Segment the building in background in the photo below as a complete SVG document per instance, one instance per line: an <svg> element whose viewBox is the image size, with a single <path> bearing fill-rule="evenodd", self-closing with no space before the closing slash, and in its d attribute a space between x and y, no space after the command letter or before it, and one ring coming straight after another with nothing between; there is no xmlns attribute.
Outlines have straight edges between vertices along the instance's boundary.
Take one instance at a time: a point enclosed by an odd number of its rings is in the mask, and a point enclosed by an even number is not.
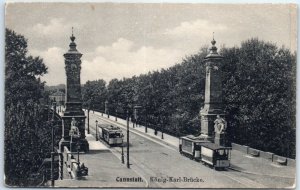
<svg viewBox="0 0 300 190"><path fill-rule="evenodd" d="M65 103L65 93L58 90L56 92L52 93L49 97L51 101L56 101L58 105L64 105Z"/></svg>

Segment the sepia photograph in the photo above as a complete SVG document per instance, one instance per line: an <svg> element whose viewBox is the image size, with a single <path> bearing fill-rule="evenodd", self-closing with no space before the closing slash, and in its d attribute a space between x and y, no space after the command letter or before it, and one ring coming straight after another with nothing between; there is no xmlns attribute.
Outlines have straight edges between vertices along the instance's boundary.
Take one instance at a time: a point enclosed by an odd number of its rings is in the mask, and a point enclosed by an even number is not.
<svg viewBox="0 0 300 190"><path fill-rule="evenodd" d="M256 189L261 188L296 189L296 80L297 50L297 4L244 4L192 3L86 3L81 2L5 2L4 84L4 185L8 188L14 187L29 188L125 188L129 189L166 188Z"/></svg>

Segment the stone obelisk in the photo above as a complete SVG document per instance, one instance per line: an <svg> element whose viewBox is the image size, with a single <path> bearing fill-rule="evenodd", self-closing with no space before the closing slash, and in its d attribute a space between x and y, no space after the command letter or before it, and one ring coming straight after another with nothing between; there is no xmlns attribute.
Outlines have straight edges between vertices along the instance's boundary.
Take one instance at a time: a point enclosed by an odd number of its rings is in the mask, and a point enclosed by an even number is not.
<svg viewBox="0 0 300 190"><path fill-rule="evenodd" d="M222 98L222 74L221 67L223 56L219 55L216 45L216 41L214 39L211 41L212 45L210 49L209 54L205 57L206 71L205 94L205 98L204 107L200 110L201 126L201 133L200 138L207 140L214 141L215 134L214 131L214 122L217 118L217 116L223 117L225 116L223 107Z"/></svg>
<svg viewBox="0 0 300 190"><path fill-rule="evenodd" d="M80 137L76 140L80 146L80 150L85 152L89 150L89 146L87 141L85 138L85 115L82 109L81 88L80 80L81 64L81 59L82 55L76 48L75 37L72 30L71 42L69 46L70 48L67 53L64 54L65 61L66 81L66 98L65 111L63 117L62 115L63 125L62 138L60 142L60 151L65 146L69 147L71 138L69 132L71 127L71 123L73 118L75 119L76 127L77 127L80 133Z"/></svg>

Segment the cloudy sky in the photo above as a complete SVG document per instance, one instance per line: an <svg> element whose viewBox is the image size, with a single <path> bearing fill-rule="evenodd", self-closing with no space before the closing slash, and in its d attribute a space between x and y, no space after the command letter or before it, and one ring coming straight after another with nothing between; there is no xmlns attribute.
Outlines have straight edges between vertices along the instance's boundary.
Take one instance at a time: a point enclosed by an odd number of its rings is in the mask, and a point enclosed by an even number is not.
<svg viewBox="0 0 300 190"><path fill-rule="evenodd" d="M119 4L115 3L97 4L93 3L77 4L66 3L62 4L39 3L31 4L18 3L6 5L6 27L24 35L28 40L29 54L42 57L50 72L43 77L48 86L65 83L65 76L63 55L69 48L71 29L73 25L78 50L83 54L82 61L81 84L88 80L103 79L108 81L113 78L129 77L150 71L168 67L181 62L183 57L195 53L202 47L209 44L212 38L212 34L214 31L217 46L224 45L228 47L239 45L241 41L254 37L275 43L279 46L284 46L292 51L296 50L296 14L295 7L291 5L228 5L206 4Z"/></svg>

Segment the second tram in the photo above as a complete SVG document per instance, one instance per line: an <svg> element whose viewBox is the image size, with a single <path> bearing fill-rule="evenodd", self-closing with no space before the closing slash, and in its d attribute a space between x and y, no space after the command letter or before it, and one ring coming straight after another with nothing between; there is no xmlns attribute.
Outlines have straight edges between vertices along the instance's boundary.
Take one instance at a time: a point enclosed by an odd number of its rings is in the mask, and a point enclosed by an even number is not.
<svg viewBox="0 0 300 190"><path fill-rule="evenodd" d="M100 125L99 127L98 125L99 137L99 138L103 139L107 144L112 146L115 145L119 145L123 144L123 138L124 136L121 129L119 127L111 125Z"/></svg>

